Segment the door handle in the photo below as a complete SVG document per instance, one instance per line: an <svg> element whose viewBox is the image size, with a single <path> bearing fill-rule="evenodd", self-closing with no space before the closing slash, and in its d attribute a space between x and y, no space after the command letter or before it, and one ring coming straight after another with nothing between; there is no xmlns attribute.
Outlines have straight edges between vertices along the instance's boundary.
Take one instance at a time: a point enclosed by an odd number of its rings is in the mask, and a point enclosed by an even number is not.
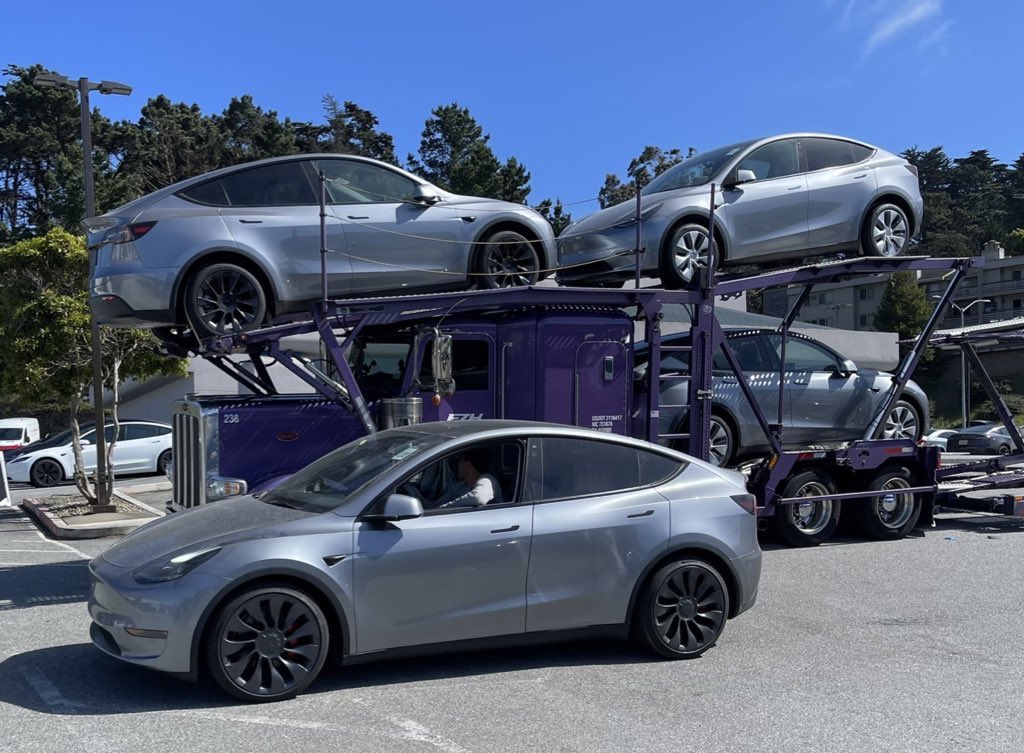
<svg viewBox="0 0 1024 753"><path fill-rule="evenodd" d="M865 174L861 174L853 176L853 179L862 179L866 177L866 172Z"/></svg>
<svg viewBox="0 0 1024 753"><path fill-rule="evenodd" d="M255 220L239 219L239 222L243 224L262 224L263 220Z"/></svg>
<svg viewBox="0 0 1024 753"><path fill-rule="evenodd" d="M788 192L789 191L799 190L803 188L803 185L797 185L786 188Z"/></svg>
<svg viewBox="0 0 1024 753"><path fill-rule="evenodd" d="M627 518L631 519L638 518L646 517L650 516L654 514L654 510L648 510L641 513L636 513L627 515Z"/></svg>
<svg viewBox="0 0 1024 753"><path fill-rule="evenodd" d="M496 534L500 533L513 532L519 530L519 525L513 525L507 528L495 529L490 531L491 534Z"/></svg>
<svg viewBox="0 0 1024 753"><path fill-rule="evenodd" d="M347 218L351 220L365 220L369 219L369 216L362 216L348 215Z"/></svg>

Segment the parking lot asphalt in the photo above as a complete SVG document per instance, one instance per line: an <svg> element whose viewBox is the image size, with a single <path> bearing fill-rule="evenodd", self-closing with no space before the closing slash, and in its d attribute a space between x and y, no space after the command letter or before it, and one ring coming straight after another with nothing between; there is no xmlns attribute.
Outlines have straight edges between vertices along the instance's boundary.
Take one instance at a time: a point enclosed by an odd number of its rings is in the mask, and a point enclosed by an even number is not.
<svg viewBox="0 0 1024 753"><path fill-rule="evenodd" d="M331 669L303 697L262 707L237 705L213 689L127 666L102 655L87 642L87 560L112 544L112 539L65 543L46 540L17 508L0 508L0 718L4 719L3 751L270 751L274 750L483 752L488 751L672 751L858 751L1015 751L1024 749L1019 693L1024 684L1024 653L1020 649L1024 580L1015 573L1024 558L1024 521L984 516L949 517L903 541L879 543L843 539L810 551L766 547L760 598L754 609L729 624L721 641L700 660L663 662L617 642L580 642L488 653L470 653Z"/></svg>

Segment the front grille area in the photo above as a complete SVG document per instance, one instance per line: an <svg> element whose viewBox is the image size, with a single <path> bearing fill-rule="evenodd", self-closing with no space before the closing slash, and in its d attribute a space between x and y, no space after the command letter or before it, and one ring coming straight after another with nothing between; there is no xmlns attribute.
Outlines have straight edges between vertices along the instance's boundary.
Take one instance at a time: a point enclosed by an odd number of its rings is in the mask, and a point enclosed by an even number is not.
<svg viewBox="0 0 1024 753"><path fill-rule="evenodd" d="M202 418L198 407L183 401L175 404L172 417L173 489L173 500L176 505L184 508L197 507L205 502L205 453Z"/></svg>

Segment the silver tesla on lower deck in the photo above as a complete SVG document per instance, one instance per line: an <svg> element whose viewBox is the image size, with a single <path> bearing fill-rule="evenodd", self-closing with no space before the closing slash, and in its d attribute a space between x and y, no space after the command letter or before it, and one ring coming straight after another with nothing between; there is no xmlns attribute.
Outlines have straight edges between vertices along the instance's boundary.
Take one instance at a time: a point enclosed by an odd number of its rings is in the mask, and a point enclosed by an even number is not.
<svg viewBox="0 0 1024 753"><path fill-rule="evenodd" d="M91 562L91 637L99 649L128 662L168 672L195 675L203 665L225 691L248 701L281 700L306 689L326 663L392 656L398 651L453 650L497 642L550 639L575 629L630 634L663 658L690 658L701 654L716 643L727 621L754 605L761 568L752 497L741 475L638 440L569 427L530 422L480 421L428 424L387 430L358 440L318 460L272 490L171 515L136 531Z"/></svg>

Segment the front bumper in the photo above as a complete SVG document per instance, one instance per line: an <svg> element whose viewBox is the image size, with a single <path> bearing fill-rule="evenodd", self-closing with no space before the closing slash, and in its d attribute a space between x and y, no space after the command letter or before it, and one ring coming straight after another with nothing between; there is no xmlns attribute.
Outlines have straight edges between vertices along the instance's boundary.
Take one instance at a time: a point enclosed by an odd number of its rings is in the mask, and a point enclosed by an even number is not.
<svg viewBox="0 0 1024 753"><path fill-rule="evenodd" d="M6 462L5 466L7 473L7 478L14 483L30 483L30 470L32 463L31 461L25 461L23 462Z"/></svg>
<svg viewBox="0 0 1024 753"><path fill-rule="evenodd" d="M112 565L100 556L89 564L91 584L88 608L91 619L90 636L94 644L104 653L130 663L172 673L192 674L196 671L192 659L193 638L209 601L226 584L224 579L193 572L176 581L156 584L139 584L132 578L130 570ZM127 629L141 629L164 637L140 637L129 633Z"/></svg>

